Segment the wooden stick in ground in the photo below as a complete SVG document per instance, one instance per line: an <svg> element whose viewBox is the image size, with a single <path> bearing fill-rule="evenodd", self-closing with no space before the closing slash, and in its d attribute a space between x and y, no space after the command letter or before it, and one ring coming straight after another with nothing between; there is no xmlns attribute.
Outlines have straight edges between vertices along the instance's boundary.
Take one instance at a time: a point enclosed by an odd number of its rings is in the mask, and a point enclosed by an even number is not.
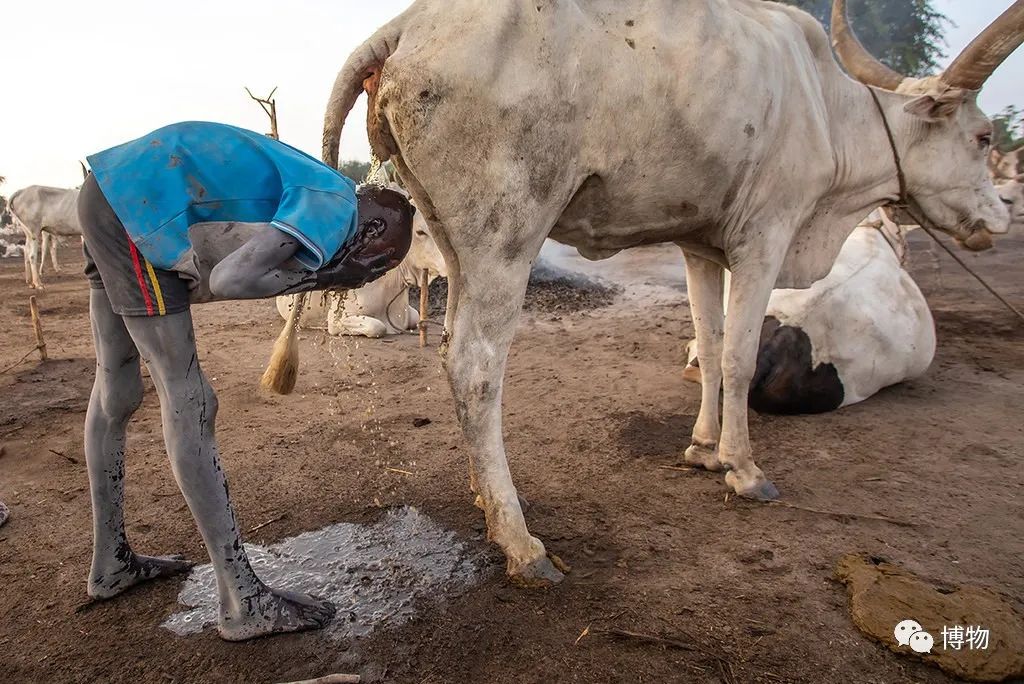
<svg viewBox="0 0 1024 684"><path fill-rule="evenodd" d="M418 325L420 340L420 348L426 347L427 341L427 328L428 306L429 284L429 272L425 268L422 272L420 282L419 321Z"/></svg>
<svg viewBox="0 0 1024 684"><path fill-rule="evenodd" d="M892 518L886 516L869 514L862 514L838 511L833 511L804 506L779 500L774 500L765 502L771 505L780 506L791 509L829 516L841 518L863 519L884 522L898 526L905 527L915 527L919 524L911 522Z"/></svg>
<svg viewBox="0 0 1024 684"><path fill-rule="evenodd" d="M352 674L333 674L317 678L283 683L284 684L360 684L361 679L360 675Z"/></svg>
<svg viewBox="0 0 1024 684"><path fill-rule="evenodd" d="M35 296L30 296L29 300L30 312L38 350L42 361L46 361L48 357L42 330L41 321Z"/></svg>

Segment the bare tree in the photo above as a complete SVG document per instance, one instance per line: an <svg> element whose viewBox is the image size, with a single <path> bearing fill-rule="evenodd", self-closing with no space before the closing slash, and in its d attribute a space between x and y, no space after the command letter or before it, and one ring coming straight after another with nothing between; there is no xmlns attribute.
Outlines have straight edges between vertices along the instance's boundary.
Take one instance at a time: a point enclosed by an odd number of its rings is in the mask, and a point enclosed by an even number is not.
<svg viewBox="0 0 1024 684"><path fill-rule="evenodd" d="M257 97L246 87L245 89L249 96L260 105L270 119L271 126L271 130L268 136L276 140L280 140L278 131L276 105L276 100L272 99L277 89L276 85L271 92L264 98Z"/></svg>

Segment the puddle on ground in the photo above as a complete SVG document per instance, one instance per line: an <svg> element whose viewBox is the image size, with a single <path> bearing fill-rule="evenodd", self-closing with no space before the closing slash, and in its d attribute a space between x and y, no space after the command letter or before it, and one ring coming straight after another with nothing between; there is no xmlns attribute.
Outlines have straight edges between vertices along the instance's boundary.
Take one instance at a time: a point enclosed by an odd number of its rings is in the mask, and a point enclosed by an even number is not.
<svg viewBox="0 0 1024 684"><path fill-rule="evenodd" d="M287 539L267 547L245 544L250 561L263 581L272 587L310 594L332 601L338 614L325 631L331 638L342 639L365 636L381 625L398 626L412 617L417 599L430 598L471 586L480 576L474 555L456 536L413 507L402 507L388 512L381 521L371 525L342 523ZM217 594L212 565L206 564L193 569L178 596L178 601L188 609L170 616L162 626L181 636L195 634L217 623Z"/></svg>

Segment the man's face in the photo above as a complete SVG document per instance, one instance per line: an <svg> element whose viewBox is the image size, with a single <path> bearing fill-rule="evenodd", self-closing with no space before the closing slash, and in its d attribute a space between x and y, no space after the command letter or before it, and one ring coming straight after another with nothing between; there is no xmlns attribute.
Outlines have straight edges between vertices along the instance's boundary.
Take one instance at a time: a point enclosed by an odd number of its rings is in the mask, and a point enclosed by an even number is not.
<svg viewBox="0 0 1024 684"><path fill-rule="evenodd" d="M370 185L364 185L357 189L359 224L357 239L364 243L357 249L361 257L387 255L390 268L397 267L408 253L412 240L412 226L415 209L401 193L382 187Z"/></svg>

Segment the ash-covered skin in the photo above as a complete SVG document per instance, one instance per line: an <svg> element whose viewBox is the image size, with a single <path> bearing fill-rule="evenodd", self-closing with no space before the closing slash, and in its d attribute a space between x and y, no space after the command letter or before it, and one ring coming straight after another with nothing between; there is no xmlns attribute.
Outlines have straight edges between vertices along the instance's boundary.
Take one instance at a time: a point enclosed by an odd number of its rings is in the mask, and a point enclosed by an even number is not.
<svg viewBox="0 0 1024 684"><path fill-rule="evenodd" d="M227 640L242 640L264 635L320 628L329 622L336 611L329 601L268 587L254 573L242 543L215 441L217 398L199 365L190 310L163 316L120 316L113 311L105 289L90 289L90 314L97 357L96 379L86 415L85 448L94 516L94 551L88 586L91 598L108 599L141 582L182 572L193 566L180 555L153 557L136 554L127 540L123 517L125 432L128 421L141 403L143 391L139 359L145 360L159 395L166 448L174 475L197 524L214 567L219 591L219 634ZM356 287L376 278L401 261L410 245L412 208L400 194L382 188L364 188L359 194L360 228L353 244L320 274L290 269L282 263L294 254L298 244L275 229L265 228L214 267L208 286L220 298L259 298L338 285Z"/></svg>
<svg viewBox="0 0 1024 684"><path fill-rule="evenodd" d="M359 223L355 236L327 263L317 271L311 272L289 261L299 248L299 241L267 224L237 249L223 258L212 270L209 277L209 289L215 300L265 298L308 291L335 288L355 289L375 280L399 265L408 252L412 239L412 218L415 210L405 197L396 191L365 184L357 190Z"/></svg>

